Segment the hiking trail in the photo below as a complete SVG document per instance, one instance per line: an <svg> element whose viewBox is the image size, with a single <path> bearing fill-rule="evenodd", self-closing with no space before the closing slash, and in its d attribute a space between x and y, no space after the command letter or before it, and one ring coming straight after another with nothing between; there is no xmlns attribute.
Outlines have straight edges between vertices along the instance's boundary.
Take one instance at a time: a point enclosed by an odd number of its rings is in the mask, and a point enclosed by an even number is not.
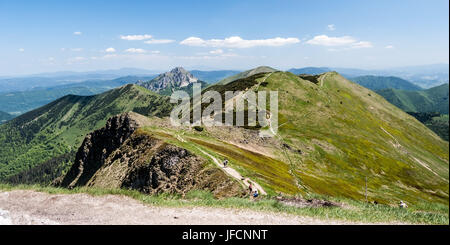
<svg viewBox="0 0 450 245"><path fill-rule="evenodd" d="M243 188L248 188L250 184L251 183L258 191L261 195L268 195L265 191L259 184L254 181L249 179L250 178L245 178L234 169L229 166L225 167L218 159L200 148L196 146L196 148L200 151L205 155L213 160L215 164L219 166L225 173L237 180L238 180L239 183L243 183ZM183 142L187 142L181 135L177 134L175 136L179 141Z"/></svg>

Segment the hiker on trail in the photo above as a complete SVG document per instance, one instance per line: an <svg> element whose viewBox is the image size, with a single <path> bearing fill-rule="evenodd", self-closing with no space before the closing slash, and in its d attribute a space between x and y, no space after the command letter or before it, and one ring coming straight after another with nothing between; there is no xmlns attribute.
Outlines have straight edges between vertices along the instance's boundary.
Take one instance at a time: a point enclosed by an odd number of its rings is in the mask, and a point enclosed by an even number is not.
<svg viewBox="0 0 450 245"><path fill-rule="evenodd" d="M253 187L251 182L249 182L249 191L251 195L253 191Z"/></svg>
<svg viewBox="0 0 450 245"><path fill-rule="evenodd" d="M253 191L253 196L254 198L258 197L259 194L257 189L255 189L254 193Z"/></svg>
<svg viewBox="0 0 450 245"><path fill-rule="evenodd" d="M224 168L226 168L228 164L228 160L226 158L223 162Z"/></svg>
<svg viewBox="0 0 450 245"><path fill-rule="evenodd" d="M408 207L406 203L405 203L401 200L399 204L399 207L402 208L407 208Z"/></svg>

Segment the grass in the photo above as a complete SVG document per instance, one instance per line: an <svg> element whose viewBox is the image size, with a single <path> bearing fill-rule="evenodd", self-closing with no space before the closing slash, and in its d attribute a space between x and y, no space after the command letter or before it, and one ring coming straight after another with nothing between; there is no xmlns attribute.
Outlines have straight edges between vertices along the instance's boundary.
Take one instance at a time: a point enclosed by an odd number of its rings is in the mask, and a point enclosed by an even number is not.
<svg viewBox="0 0 450 245"><path fill-rule="evenodd" d="M440 203L448 206L448 143L437 138L426 127L386 101L380 96L364 88L345 80L336 73L328 73L323 79L323 84L315 84L288 73L276 72L265 80L268 84L259 90L279 90L279 115L281 127L278 132L285 142L295 149L300 149L304 154L299 156L295 152L287 151L292 162L292 168L299 178L301 184L305 186L312 192L327 195L344 197L364 201L365 176L369 179L367 184L369 201L394 205L400 200L416 204L423 202ZM416 159L427 164L438 176L425 168ZM393 148L393 142L397 142L402 146Z"/></svg>
<svg viewBox="0 0 450 245"><path fill-rule="evenodd" d="M192 191L183 196L170 194L154 195L149 195L141 193L137 191L121 189L109 189L86 187L82 187L71 189L60 188L36 185L18 185L0 184L0 191L25 190L32 190L52 194L72 194L85 193L93 196L112 195L121 195L129 197L152 206L173 207L205 207L224 208L247 209L257 211L284 213L294 215L311 217L324 220L338 220L350 222L400 224L398 223L415 224L449 224L449 209L447 205L439 204L421 203L407 209L403 209L386 205L374 205L354 200L315 195L307 197L338 202L343 204L344 208L338 207L314 207L298 208L284 205L271 197L262 197L256 201L245 198L235 198L215 199L211 193L204 191Z"/></svg>

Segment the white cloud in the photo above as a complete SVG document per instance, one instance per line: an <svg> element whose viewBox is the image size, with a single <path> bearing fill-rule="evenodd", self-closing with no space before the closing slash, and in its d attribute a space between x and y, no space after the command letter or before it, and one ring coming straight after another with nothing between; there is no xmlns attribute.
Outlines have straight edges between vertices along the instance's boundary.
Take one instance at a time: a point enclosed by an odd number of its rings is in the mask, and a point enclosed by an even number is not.
<svg viewBox="0 0 450 245"><path fill-rule="evenodd" d="M283 38L279 37L267 39L253 40L245 40L238 36L234 36L223 39L214 39L204 40L200 38L196 37L189 37L179 43L185 45L191 46L206 47L215 47L236 48L249 48L259 46L281 46L289 44L299 43L301 41L297 38Z"/></svg>
<svg viewBox="0 0 450 245"><path fill-rule="evenodd" d="M150 52L153 54L160 54L160 51L156 50Z"/></svg>
<svg viewBox="0 0 450 245"><path fill-rule="evenodd" d="M71 51L78 52L82 51L84 49L82 48L72 48Z"/></svg>
<svg viewBox="0 0 450 245"><path fill-rule="evenodd" d="M121 35L120 37L122 40L137 41L145 40L153 38L151 37L153 36L146 34L142 35Z"/></svg>
<svg viewBox="0 0 450 245"><path fill-rule="evenodd" d="M335 47L356 48L369 48L373 47L371 43L367 41L359 41L350 36L334 37L329 37L326 35L318 35L311 39L306 42L307 44L323 46L331 47Z"/></svg>
<svg viewBox="0 0 450 245"><path fill-rule="evenodd" d="M76 31L72 34L77 35L82 35L82 32L78 31Z"/></svg>
<svg viewBox="0 0 450 245"><path fill-rule="evenodd" d="M328 26L327 24L327 29L331 31L334 31L336 29L334 24L329 24Z"/></svg>
<svg viewBox="0 0 450 245"><path fill-rule="evenodd" d="M104 51L108 53L113 53L117 51L112 47L109 48L108 48Z"/></svg>
<svg viewBox="0 0 450 245"><path fill-rule="evenodd" d="M23 48L19 48L18 51L20 52L24 52L26 50Z"/></svg>
<svg viewBox="0 0 450 245"><path fill-rule="evenodd" d="M152 39L144 42L147 44L165 44L175 42L175 40L167 39Z"/></svg>
<svg viewBox="0 0 450 245"><path fill-rule="evenodd" d="M389 45L384 48L388 49L394 49L394 46L393 45Z"/></svg>
<svg viewBox="0 0 450 245"><path fill-rule="evenodd" d="M218 50L213 50L208 53L212 54L223 54L224 51L221 49L216 49Z"/></svg>
<svg viewBox="0 0 450 245"><path fill-rule="evenodd" d="M143 49L137 48L128 48L130 49L126 49L125 52L132 53L146 53L147 51Z"/></svg>

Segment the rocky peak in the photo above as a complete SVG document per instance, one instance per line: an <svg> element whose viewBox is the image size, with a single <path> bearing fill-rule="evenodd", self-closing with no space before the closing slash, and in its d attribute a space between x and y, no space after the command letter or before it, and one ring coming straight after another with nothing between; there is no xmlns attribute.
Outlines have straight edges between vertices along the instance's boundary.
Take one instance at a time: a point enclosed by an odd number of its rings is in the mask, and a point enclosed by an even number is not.
<svg viewBox="0 0 450 245"><path fill-rule="evenodd" d="M181 67L176 67L170 71L162 74L150 81L146 82L138 82L137 84L151 90L158 92L169 87L172 88L178 88L185 87L192 83L198 82L198 79L193 76L190 72Z"/></svg>
<svg viewBox="0 0 450 245"><path fill-rule="evenodd" d="M76 155L75 162L62 181L61 185L63 186L72 187L86 184L97 170L104 164L104 161L108 155L116 149L138 128L147 124L148 120L147 118L139 114L132 112L128 112L114 116L107 120L105 127L94 131L88 134L85 138Z"/></svg>

